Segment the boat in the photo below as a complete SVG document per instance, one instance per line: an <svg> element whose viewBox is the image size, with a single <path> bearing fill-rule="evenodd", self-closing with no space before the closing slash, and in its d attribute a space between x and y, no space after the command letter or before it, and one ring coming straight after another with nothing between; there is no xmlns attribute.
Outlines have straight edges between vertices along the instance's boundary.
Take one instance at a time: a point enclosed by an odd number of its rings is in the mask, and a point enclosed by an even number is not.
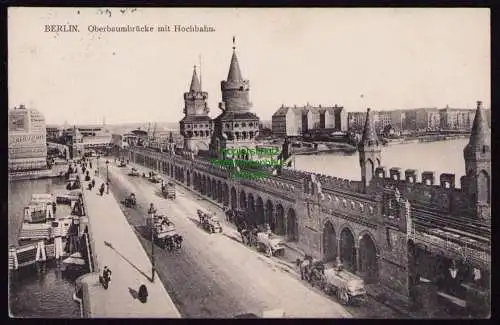
<svg viewBox="0 0 500 325"><path fill-rule="evenodd" d="M73 254L72 254L61 262L61 270L64 271L79 271L86 266L86 262L84 258L81 253L77 252Z"/></svg>

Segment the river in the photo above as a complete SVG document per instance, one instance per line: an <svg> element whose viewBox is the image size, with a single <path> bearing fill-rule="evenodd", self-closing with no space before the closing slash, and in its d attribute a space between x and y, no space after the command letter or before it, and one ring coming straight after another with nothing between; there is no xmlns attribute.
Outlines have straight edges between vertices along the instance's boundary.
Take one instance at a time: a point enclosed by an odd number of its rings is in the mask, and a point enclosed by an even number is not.
<svg viewBox="0 0 500 325"><path fill-rule="evenodd" d="M55 268L48 266L44 272L33 268L15 274L9 284L10 289L9 300L11 315L21 317L59 317L68 318L81 316L78 304L71 299L74 291L73 279L68 279ZM438 179L440 173L454 173L456 177L456 186L459 187L459 179L465 172L463 149L467 143L467 138L447 141L428 143L391 145L382 149L382 164L388 168L399 167L403 170L408 169L416 169L420 171L435 171ZM22 212L23 207L28 203L32 193L45 193L64 188L64 182L55 179L53 180L20 181L9 183L9 211L8 215L9 229L9 244L16 244L19 227L23 217ZM352 155L326 154L311 156L296 156L296 168L354 180L360 180L359 157L357 153Z"/></svg>
<svg viewBox="0 0 500 325"><path fill-rule="evenodd" d="M45 268L27 267L19 271L13 272L9 280L9 302L10 316L15 317L71 318L80 317L80 307L72 298L74 291L73 278L69 278L56 268L54 264L49 262ZM8 208L8 239L9 245L16 245L19 229L23 219L23 207L29 203L32 193L48 193L65 188L65 182L57 179L45 179L29 181L17 181L9 183L8 188L9 201Z"/></svg>
<svg viewBox="0 0 500 325"><path fill-rule="evenodd" d="M453 140L426 143L408 144L396 144L382 147L381 160L381 165L386 167L388 173L390 168L395 167L401 168L403 178L405 169L417 169L419 175L418 180L420 181L420 174L425 171L435 171L436 183L438 183L440 173L450 173L455 174L455 187L460 188L460 177L465 174L465 165L463 155L463 149L468 144L468 139L457 139ZM349 155L335 154L305 155L295 157L295 168L352 180L361 180L361 175L359 161L359 153Z"/></svg>

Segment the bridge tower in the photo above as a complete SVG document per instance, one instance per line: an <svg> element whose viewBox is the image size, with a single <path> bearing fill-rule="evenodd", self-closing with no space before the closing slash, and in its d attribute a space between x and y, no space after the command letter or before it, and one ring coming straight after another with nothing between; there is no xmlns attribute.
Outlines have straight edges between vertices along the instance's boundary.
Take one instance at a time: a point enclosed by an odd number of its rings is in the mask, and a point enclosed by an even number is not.
<svg viewBox="0 0 500 325"><path fill-rule="evenodd" d="M252 105L249 99L249 81L243 79L235 49L235 39L233 36L233 51L230 65L227 80L221 82L222 100L219 104L219 108L223 111L218 117L214 119L214 132L211 140L210 147L212 155L221 159L225 159L222 154L222 149L231 148L247 148L251 149L255 148L255 138L258 134L259 130L259 117L250 111ZM238 159L249 159L248 155L244 155Z"/></svg>
<svg viewBox="0 0 500 325"><path fill-rule="evenodd" d="M469 142L464 149L464 155L466 174L461 188L468 193L469 197L475 208L474 213L477 218L487 221L491 221L491 212L490 208L491 200L491 132L486 119L485 113L482 107L482 102L478 100L476 112L470 136Z"/></svg>
<svg viewBox="0 0 500 325"><path fill-rule="evenodd" d="M203 91L196 71L196 65L194 67L191 84L188 92L184 93L184 99L185 103L184 112L185 116L180 122L180 131L184 138L184 149L188 151L195 152L199 150L208 150L209 147L210 137L212 133L212 123L210 117L208 116L209 110L207 103L208 93Z"/></svg>
<svg viewBox="0 0 500 325"><path fill-rule="evenodd" d="M361 171L361 178L365 192L374 176L375 168L379 167L381 163L381 147L376 131L374 122L373 113L369 107L367 111L365 123L361 141L358 146Z"/></svg>
<svg viewBox="0 0 500 325"><path fill-rule="evenodd" d="M73 128L72 140L71 145L71 149L72 159L75 159L83 156L84 154L84 150L83 137L81 133L77 127L76 128L76 124Z"/></svg>

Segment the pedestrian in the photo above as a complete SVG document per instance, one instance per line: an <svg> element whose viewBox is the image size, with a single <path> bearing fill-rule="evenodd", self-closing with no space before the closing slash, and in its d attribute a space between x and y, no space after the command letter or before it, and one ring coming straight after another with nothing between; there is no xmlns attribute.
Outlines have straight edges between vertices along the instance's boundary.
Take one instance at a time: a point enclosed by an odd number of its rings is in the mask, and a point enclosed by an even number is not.
<svg viewBox="0 0 500 325"><path fill-rule="evenodd" d="M109 194L109 181L107 181L106 184L106 193Z"/></svg>
<svg viewBox="0 0 500 325"><path fill-rule="evenodd" d="M95 187L95 179L92 179L92 188Z"/></svg>
<svg viewBox="0 0 500 325"><path fill-rule="evenodd" d="M105 187L104 189L104 184L103 182L99 190L101 196L103 196L104 191Z"/></svg>
<svg viewBox="0 0 500 325"><path fill-rule="evenodd" d="M142 303L146 303L147 302L148 292L147 287L143 284L139 287L138 294L138 298Z"/></svg>
<svg viewBox="0 0 500 325"><path fill-rule="evenodd" d="M54 202L52 202L53 214L55 218L56 215L56 203Z"/></svg>

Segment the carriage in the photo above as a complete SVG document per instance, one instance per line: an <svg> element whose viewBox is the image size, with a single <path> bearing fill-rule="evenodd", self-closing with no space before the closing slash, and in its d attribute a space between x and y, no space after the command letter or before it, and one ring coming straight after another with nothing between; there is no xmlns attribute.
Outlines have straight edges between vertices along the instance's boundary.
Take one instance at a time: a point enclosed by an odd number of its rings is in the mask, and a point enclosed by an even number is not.
<svg viewBox="0 0 500 325"><path fill-rule="evenodd" d="M342 264L338 263L336 267L328 268L320 261L314 260L309 256L306 257L303 261L298 260L297 263L299 266L302 280L306 280L313 286L319 287L323 291L328 294L335 294L341 303L345 305L361 301L366 297L366 291L363 279L343 269Z"/></svg>
<svg viewBox="0 0 500 325"><path fill-rule="evenodd" d="M170 199L175 199L176 195L176 193L175 184L172 182L167 182L166 184L162 186L162 194L165 198Z"/></svg>
<svg viewBox="0 0 500 325"><path fill-rule="evenodd" d="M253 236L257 236L253 240L258 250L265 251L268 256L283 256L285 251L285 243L283 239L275 236L270 232L258 232L255 231L251 232Z"/></svg>
<svg viewBox="0 0 500 325"><path fill-rule="evenodd" d="M135 168L131 168L131 171L127 174L130 176L136 176L134 177L140 176L140 175L139 171Z"/></svg>
<svg viewBox="0 0 500 325"><path fill-rule="evenodd" d="M146 226L149 232L152 232L152 236L154 241L160 245L164 249L166 248L170 251L181 248L183 239L181 235L177 233L175 225L167 216L161 215L154 215L153 218L149 217L146 218Z"/></svg>
<svg viewBox="0 0 500 325"><path fill-rule="evenodd" d="M148 179L151 182L157 184L157 183L161 183L162 181L161 175L160 177L159 175L154 173L155 172L151 172Z"/></svg>
<svg viewBox="0 0 500 325"><path fill-rule="evenodd" d="M120 161L118 165L118 167L126 167L126 164L124 160L123 159L121 160Z"/></svg>
<svg viewBox="0 0 500 325"><path fill-rule="evenodd" d="M134 193L131 193L130 196L125 198L123 202L124 205L129 208L137 206L136 205L136 198Z"/></svg>
<svg viewBox="0 0 500 325"><path fill-rule="evenodd" d="M201 210L197 210L198 216L199 218L199 222L203 229L207 230L211 233L219 232L221 233L223 229L219 219L216 217L214 213L206 213Z"/></svg>

